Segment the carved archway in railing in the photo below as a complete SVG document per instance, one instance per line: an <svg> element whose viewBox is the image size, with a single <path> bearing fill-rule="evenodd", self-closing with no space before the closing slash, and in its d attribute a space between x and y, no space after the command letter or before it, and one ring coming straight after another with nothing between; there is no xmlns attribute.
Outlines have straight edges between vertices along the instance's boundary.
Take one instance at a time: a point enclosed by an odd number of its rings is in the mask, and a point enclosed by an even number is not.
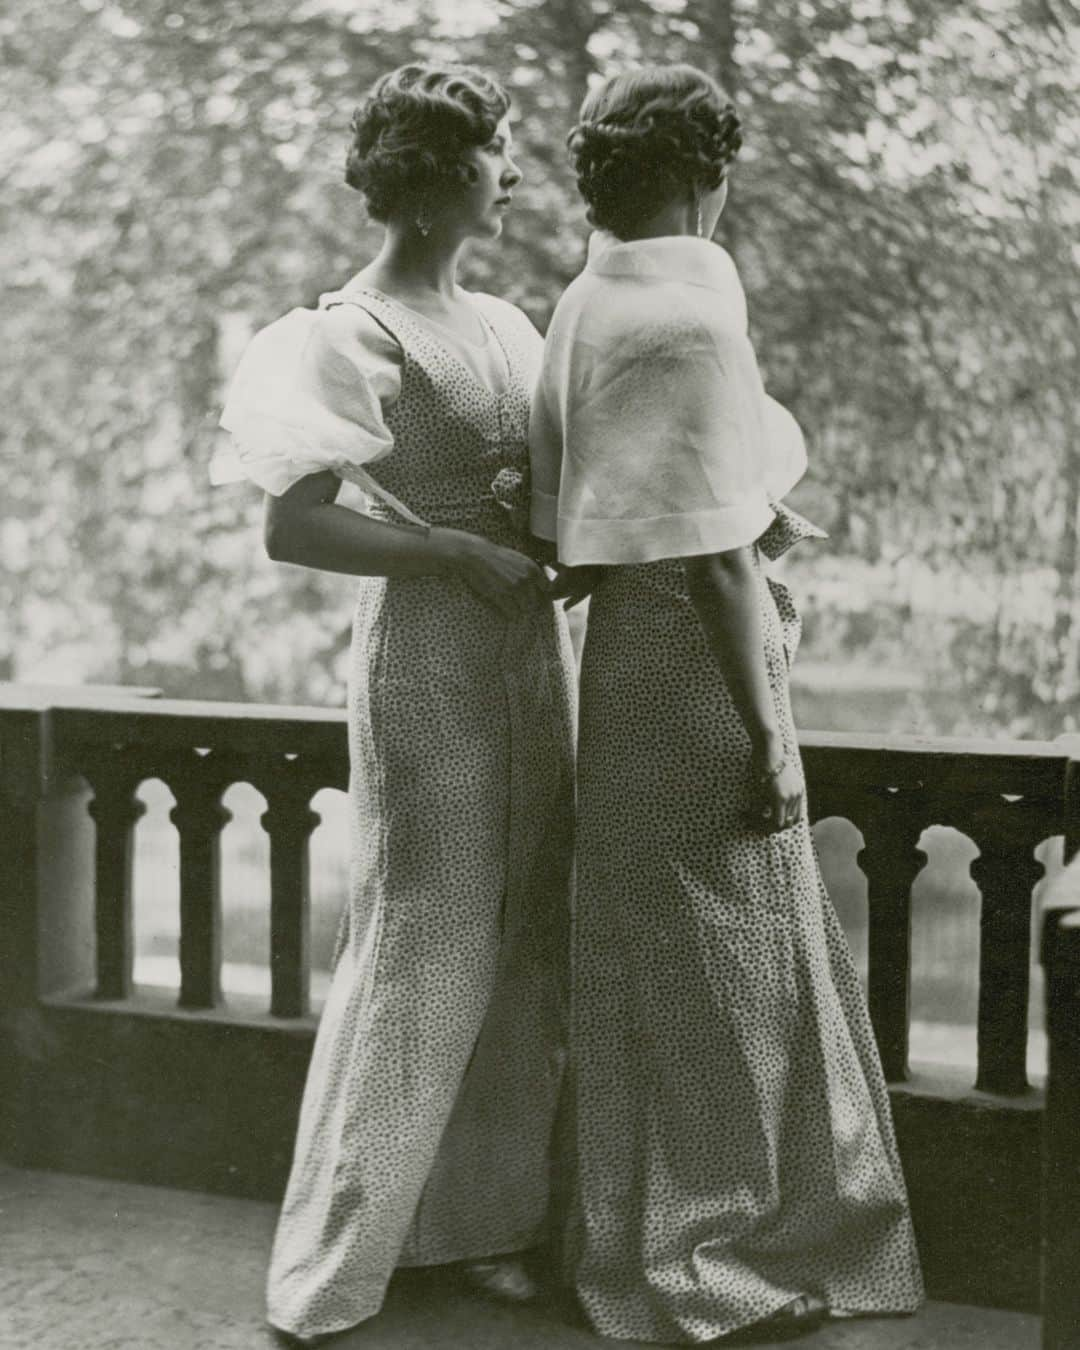
<svg viewBox="0 0 1080 1350"><path fill-rule="evenodd" d="M230 817L221 834L221 881L222 895L221 984L224 1003L240 1007L266 1008L270 993L270 898L271 872L269 839L260 821L269 804L261 792L250 783L242 780L230 784L221 800Z"/></svg>
<svg viewBox="0 0 1080 1350"><path fill-rule="evenodd" d="M180 984L179 834L171 818L176 800L168 784L158 777L143 779L135 791L135 798L142 811L135 826L131 908L133 923L133 971L136 985L178 993Z"/></svg>
<svg viewBox="0 0 1080 1350"><path fill-rule="evenodd" d="M836 815L850 820L866 841L857 859L868 881L868 1002L887 1079L896 1083L908 1077L912 951L912 886L928 860L920 845L926 828L945 825L968 837L979 851L969 869L981 896L979 918L979 986L977 1024L977 1087L990 1092L1014 1096L1028 1091L1026 1068L1030 974L1032 891L1044 872L1035 849L1062 824L1059 771L1042 772L1037 763L1016 776L1017 787L1033 786L1028 792L1001 791L994 780L981 781L976 757L927 755L920 765L889 757L888 749L812 746L807 757L811 813L816 820Z"/></svg>
<svg viewBox="0 0 1080 1350"><path fill-rule="evenodd" d="M813 832L824 883L849 942L865 991L867 982L868 952L868 881L858 862L858 857L865 845L865 839L850 820L841 815L817 816L813 823Z"/></svg>

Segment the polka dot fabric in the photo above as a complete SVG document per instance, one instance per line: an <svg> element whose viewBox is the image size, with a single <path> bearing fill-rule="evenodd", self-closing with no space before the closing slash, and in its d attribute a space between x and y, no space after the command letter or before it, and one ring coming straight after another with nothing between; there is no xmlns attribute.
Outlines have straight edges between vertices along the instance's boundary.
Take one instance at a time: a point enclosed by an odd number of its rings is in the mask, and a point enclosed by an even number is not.
<svg viewBox="0 0 1080 1350"><path fill-rule="evenodd" d="M461 584L448 580L367 578L359 584L352 643L349 700L353 858L351 891L333 980L320 1024L302 1107L292 1170L275 1240L269 1277L269 1318L275 1326L305 1338L350 1327L377 1312L395 1266L447 1262L524 1249L543 1237L550 1185L550 1140L561 1076L572 802L572 657L562 611L546 604L527 619L508 624ZM483 311L508 360L509 379L500 392L486 388L402 307L373 292L346 291L323 302L360 304L396 338L404 352L401 393L386 415L395 449L371 468L378 481L426 521L475 531L509 546L524 547L523 521L499 504L491 485L500 472L525 470L528 406L538 338L520 313L488 297Z"/></svg>
<svg viewBox="0 0 1080 1350"><path fill-rule="evenodd" d="M802 1293L818 1295L836 1309L871 1312L912 1311L921 1300L921 1280L883 1078L856 970L822 883L808 825L765 837L748 826L750 745L689 598L682 561L610 568L592 598L582 668L578 778L578 860L574 930L571 1038L579 1173L567 1247L580 1301L598 1333L638 1341L699 1344L765 1318ZM798 618L786 588L766 577L755 549L768 672L789 755L798 755L788 693L788 664L798 640Z"/></svg>

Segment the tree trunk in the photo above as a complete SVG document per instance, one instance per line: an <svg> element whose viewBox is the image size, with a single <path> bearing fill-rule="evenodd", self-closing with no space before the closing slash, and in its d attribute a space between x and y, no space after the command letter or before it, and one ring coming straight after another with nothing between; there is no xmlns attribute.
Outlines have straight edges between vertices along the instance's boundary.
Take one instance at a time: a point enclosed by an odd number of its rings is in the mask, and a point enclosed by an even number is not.
<svg viewBox="0 0 1080 1350"><path fill-rule="evenodd" d="M732 98L737 97L738 73L735 56L736 33L735 0L700 0L691 13L702 35L701 47L702 57L697 63L717 80ZM737 255L737 228L733 185L729 182L729 199L717 231L717 236L732 255Z"/></svg>
<svg viewBox="0 0 1080 1350"><path fill-rule="evenodd" d="M1080 536L1077 531L1080 514L1080 452L1073 437L1067 434L1064 439L1062 475L1063 521L1057 556L1057 584L1055 600L1054 637L1062 684L1073 696L1080 678L1080 664L1076 628L1078 564L1080 560Z"/></svg>
<svg viewBox="0 0 1080 1350"><path fill-rule="evenodd" d="M735 59L736 26L733 0L701 0L694 17L702 35L702 47L704 58L700 64L734 97L736 91L738 72Z"/></svg>

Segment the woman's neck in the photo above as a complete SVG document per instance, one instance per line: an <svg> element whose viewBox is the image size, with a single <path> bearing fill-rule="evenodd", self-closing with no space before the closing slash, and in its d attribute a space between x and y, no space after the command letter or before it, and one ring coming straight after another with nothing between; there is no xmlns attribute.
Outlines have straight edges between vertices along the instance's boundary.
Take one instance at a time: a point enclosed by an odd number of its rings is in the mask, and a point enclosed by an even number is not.
<svg viewBox="0 0 1080 1350"><path fill-rule="evenodd" d="M447 302L456 298L458 264L466 242L422 235L414 226L402 228L392 225L387 228L380 252L361 274L383 291L408 295L435 294Z"/></svg>
<svg viewBox="0 0 1080 1350"><path fill-rule="evenodd" d="M696 237L698 233L696 208L692 205L676 202L668 205L647 220L639 223L634 229L622 237L625 242L638 241L653 238L675 236L689 236Z"/></svg>

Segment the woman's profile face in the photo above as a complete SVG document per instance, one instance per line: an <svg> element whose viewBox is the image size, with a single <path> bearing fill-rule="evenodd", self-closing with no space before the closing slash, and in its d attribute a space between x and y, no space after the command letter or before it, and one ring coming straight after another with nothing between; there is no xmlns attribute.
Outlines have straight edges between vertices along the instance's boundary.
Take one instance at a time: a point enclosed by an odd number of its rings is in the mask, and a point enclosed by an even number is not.
<svg viewBox="0 0 1080 1350"><path fill-rule="evenodd" d="M521 181L522 175L512 157L513 144L509 118L505 116L497 126L491 140L486 145L469 148L464 159L476 171L476 178L465 190L464 195L449 208L449 214L461 234L467 236L494 238L501 235L504 215L510 204L513 190Z"/></svg>

